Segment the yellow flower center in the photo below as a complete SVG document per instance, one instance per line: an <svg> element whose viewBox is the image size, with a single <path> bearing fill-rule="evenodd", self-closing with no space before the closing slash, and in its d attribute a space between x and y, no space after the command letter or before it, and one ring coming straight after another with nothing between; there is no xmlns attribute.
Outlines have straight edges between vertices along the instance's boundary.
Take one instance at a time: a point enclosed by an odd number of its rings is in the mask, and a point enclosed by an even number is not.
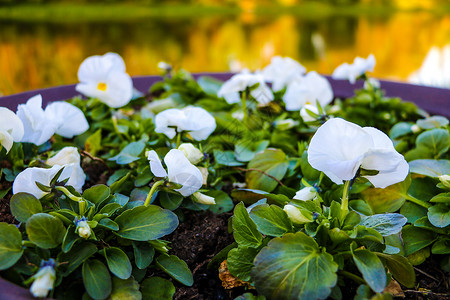
<svg viewBox="0 0 450 300"><path fill-rule="evenodd" d="M106 91L107 87L107 84L102 82L98 83L98 87L97 85L98 90L102 91Z"/></svg>

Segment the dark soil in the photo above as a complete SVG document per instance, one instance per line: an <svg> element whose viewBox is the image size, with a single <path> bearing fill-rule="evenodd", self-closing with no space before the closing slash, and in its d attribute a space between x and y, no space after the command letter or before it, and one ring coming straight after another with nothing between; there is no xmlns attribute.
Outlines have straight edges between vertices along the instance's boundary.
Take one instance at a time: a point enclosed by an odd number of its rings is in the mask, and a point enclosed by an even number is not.
<svg viewBox="0 0 450 300"><path fill-rule="evenodd" d="M228 223L231 213L216 215L208 211L199 212L191 211L185 211L185 220L181 222L176 231L165 239L171 241L170 247L171 247L170 253L177 256L185 261L193 273L194 279L194 286L188 287L178 284L174 299L222 300L233 299L245 292L243 288L237 288L230 290L224 289L218 275L218 266L208 269L207 265L215 255L227 246L233 243L233 239L232 234L228 233Z"/></svg>

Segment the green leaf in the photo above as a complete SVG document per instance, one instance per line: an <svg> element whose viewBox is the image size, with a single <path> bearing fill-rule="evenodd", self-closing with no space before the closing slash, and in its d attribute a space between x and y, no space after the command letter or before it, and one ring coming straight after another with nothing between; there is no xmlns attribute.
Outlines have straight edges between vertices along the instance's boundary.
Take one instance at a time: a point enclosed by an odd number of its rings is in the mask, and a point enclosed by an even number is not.
<svg viewBox="0 0 450 300"><path fill-rule="evenodd" d="M331 288L337 283L337 273L338 265L333 261L333 257L329 254L321 251L314 239L301 232L294 233L296 234L289 233L280 238L274 238L269 243L256 257L254 261L255 267L252 269L251 274L257 291L270 299L296 300L299 299L326 299L331 292Z"/></svg>
<svg viewBox="0 0 450 300"><path fill-rule="evenodd" d="M261 233L257 230L257 226L250 217L243 203L241 202L235 206L234 213L232 219L233 235L235 240L240 246L244 246L256 248L260 246L262 242L262 237Z"/></svg>
<svg viewBox="0 0 450 300"><path fill-rule="evenodd" d="M309 163L307 157L307 151L304 151L301 157L300 167L302 172L302 175L307 179L312 181L318 179L320 175L321 172L313 168Z"/></svg>
<svg viewBox="0 0 450 300"><path fill-rule="evenodd" d="M399 122L393 126L389 132L389 137L392 139L396 139L402 136L412 133L411 126L413 125L412 123L404 122Z"/></svg>
<svg viewBox="0 0 450 300"><path fill-rule="evenodd" d="M118 203L108 203L100 210L99 214L103 214L107 216L108 217L112 216L117 210L121 208L121 205Z"/></svg>
<svg viewBox="0 0 450 300"><path fill-rule="evenodd" d="M364 279L367 283L375 292L379 293L383 292L386 285L387 279L385 270L383 265L377 255L368 250L357 250L352 252L353 259L358 269L362 274Z"/></svg>
<svg viewBox="0 0 450 300"><path fill-rule="evenodd" d="M450 238L446 237L443 237L434 243L431 250L432 254L444 254L442 255L450 254Z"/></svg>
<svg viewBox="0 0 450 300"><path fill-rule="evenodd" d="M64 227L62 222L57 218L48 214L44 213L38 213L30 217L26 223L26 230L29 240L41 248L48 249L57 247L63 241L66 230Z"/></svg>
<svg viewBox="0 0 450 300"><path fill-rule="evenodd" d="M142 300L142 295L139 289L139 283L132 277L126 280L123 280L113 276L112 283L112 291L110 297L111 300Z"/></svg>
<svg viewBox="0 0 450 300"><path fill-rule="evenodd" d="M450 192L446 192L448 193L441 193L433 197L430 201L430 202L435 203L441 203L450 204Z"/></svg>
<svg viewBox="0 0 450 300"><path fill-rule="evenodd" d="M415 283L415 274L413 266L409 262L404 256L396 254L390 255L382 253L376 253L376 255L385 260L386 265L389 270L397 281L409 288L413 288Z"/></svg>
<svg viewBox="0 0 450 300"><path fill-rule="evenodd" d="M431 244L435 241L435 234L431 231L415 227L411 225L408 225L403 228L402 232L402 236L404 244L405 251L405 255L408 256L426 247Z"/></svg>
<svg viewBox="0 0 450 300"><path fill-rule="evenodd" d="M68 253L60 253L57 258L58 262L64 270L62 273L63 277L68 275L81 265L84 261L97 252L97 247L92 243L87 242L83 242L74 246Z"/></svg>
<svg viewBox="0 0 450 300"><path fill-rule="evenodd" d="M401 231L403 226L406 224L407 220L403 215L395 213L388 213L386 214L378 214L366 217L361 220L360 224L368 228L372 228L379 232L383 236L388 236L397 233Z"/></svg>
<svg viewBox="0 0 450 300"><path fill-rule="evenodd" d="M86 152L90 153L92 156L96 156L97 153L101 150L102 150L101 142L102 140L102 130L100 129L99 128L96 132L88 137L85 142L85 148Z"/></svg>
<svg viewBox="0 0 450 300"><path fill-rule="evenodd" d="M428 209L428 217L431 224L437 227L442 228L446 227L446 226L450 225L450 206L446 204L436 204Z"/></svg>
<svg viewBox="0 0 450 300"><path fill-rule="evenodd" d="M262 199L266 199L271 204L278 204L279 206L283 206L289 203L290 199L286 196L282 194L272 194L261 190L249 189L237 189L230 192L233 199L244 202L246 204L253 204L257 202Z"/></svg>
<svg viewBox="0 0 450 300"><path fill-rule="evenodd" d="M430 249L429 247L425 247L407 256L408 261L414 266L417 265L419 265L426 261L427 258L430 257Z"/></svg>
<svg viewBox="0 0 450 300"><path fill-rule="evenodd" d="M10 206L11 212L14 216L19 222L26 222L33 214L42 213L42 206L40 202L37 198L30 194L21 192L13 195L10 201Z"/></svg>
<svg viewBox="0 0 450 300"><path fill-rule="evenodd" d="M398 210L405 203L406 199L407 192L411 183L409 175L406 180L402 182L389 186L383 189L379 188L369 188L365 190L361 193L362 198L368 203L374 213L379 213L394 212Z"/></svg>
<svg viewBox="0 0 450 300"><path fill-rule="evenodd" d="M256 296L250 293L244 293L244 294L235 298L234 300L266 300L266 298L265 297L260 295Z"/></svg>
<svg viewBox="0 0 450 300"><path fill-rule="evenodd" d="M18 228L14 225L0 222L0 270L5 270L9 268L15 264L21 257L23 253L22 242L22 236Z"/></svg>
<svg viewBox="0 0 450 300"><path fill-rule="evenodd" d="M154 205L146 206L139 206L125 211L114 220L119 226L119 230L117 233L120 237L138 241L143 241L154 240L171 233L175 230L179 223L176 215L172 212Z"/></svg>
<svg viewBox="0 0 450 300"><path fill-rule="evenodd" d="M83 197L96 205L100 204L107 199L110 195L110 188L105 185L99 184L100 185L95 185L87 189L83 192Z"/></svg>
<svg viewBox="0 0 450 300"><path fill-rule="evenodd" d="M128 164L141 158L138 156L141 154L145 147L145 143L142 141L136 141L138 142L133 142L125 146L119 154L113 157L109 158L109 160L114 161L119 165Z"/></svg>
<svg viewBox="0 0 450 300"><path fill-rule="evenodd" d="M427 149L427 151L431 152L434 158L438 157L444 153L447 152L450 146L450 135L448 130L444 129L432 129L422 133L417 137L416 142L417 148Z"/></svg>
<svg viewBox="0 0 450 300"><path fill-rule="evenodd" d="M425 129L431 129L435 128L444 127L448 125L449 124L449 120L445 117L441 116L433 116L425 119L421 119L416 122L416 123L420 128Z"/></svg>
<svg viewBox="0 0 450 300"><path fill-rule="evenodd" d="M250 273L252 268L254 267L253 261L258 253L257 249L243 246L239 246L238 248L231 249L228 254L227 261L227 265L228 269L232 275L238 278L243 281L250 281L251 279Z"/></svg>
<svg viewBox="0 0 450 300"><path fill-rule="evenodd" d="M211 190L206 192L205 193L205 194L214 198L216 203L215 205L211 205L207 208L215 214L219 214L231 211L233 209L234 205L233 201L232 200L228 195L228 194L220 190Z"/></svg>
<svg viewBox="0 0 450 300"><path fill-rule="evenodd" d="M215 149L213 152L216 163L220 165L231 166L241 166L244 164L241 162L237 161L233 151L222 151Z"/></svg>
<svg viewBox="0 0 450 300"><path fill-rule="evenodd" d="M141 285L143 300L172 300L175 293L175 288L173 284L169 280L158 277L152 277L144 280Z"/></svg>
<svg viewBox="0 0 450 300"><path fill-rule="evenodd" d="M269 146L269 141L265 140L257 142L246 140L242 140L235 144L235 149L234 153L237 160L239 161L246 162L251 160L255 157L256 153L260 152L267 148L268 144Z"/></svg>
<svg viewBox="0 0 450 300"><path fill-rule="evenodd" d="M167 256L169 255L161 255L156 259L156 263L159 268L165 272L170 276L179 282L187 286L192 286L193 282L193 276L187 265L184 261L173 255Z"/></svg>
<svg viewBox="0 0 450 300"><path fill-rule="evenodd" d="M120 279L127 279L131 276L132 268L131 263L128 257L121 249L114 247L110 247L108 248L104 248L100 253L105 256L109 270Z"/></svg>
<svg viewBox="0 0 450 300"><path fill-rule="evenodd" d="M110 185L110 190L112 194L117 193L115 192L120 192L122 188L124 188L125 185L128 181L129 177L130 177L132 172L127 172L126 175L121 178Z"/></svg>
<svg viewBox="0 0 450 300"><path fill-rule="evenodd" d="M115 222L108 218L104 218L99 221L98 226L109 229L113 231L115 231L119 230L119 225Z"/></svg>
<svg viewBox="0 0 450 300"><path fill-rule="evenodd" d="M86 290L90 297L96 300L99 299L106 299L112 291L112 284L110 275L107 269L103 263L98 260L87 260L83 263L82 272L83 282Z"/></svg>
<svg viewBox="0 0 450 300"><path fill-rule="evenodd" d="M76 241L77 241L81 238L79 236L75 231L75 227L72 223L67 229L62 243L62 251L65 253L69 252Z"/></svg>
<svg viewBox="0 0 450 300"><path fill-rule="evenodd" d="M424 159L414 160L409 162L410 172L418 174L436 178L442 175L450 174L450 160L440 159L442 160Z"/></svg>
<svg viewBox="0 0 450 300"><path fill-rule="evenodd" d="M413 223L417 220L427 215L427 209L414 203L408 201L400 208L400 213L406 217L409 223Z"/></svg>
<svg viewBox="0 0 450 300"><path fill-rule="evenodd" d="M173 211L174 210L178 208L181 204L184 198L182 195L163 191L160 191L158 194L159 200L161 204L162 207Z"/></svg>
<svg viewBox="0 0 450 300"><path fill-rule="evenodd" d="M134 251L135 262L136 266L140 269L144 269L148 267L151 263L153 259L155 253L155 249L149 244L145 242L132 242L133 247Z"/></svg>
<svg viewBox="0 0 450 300"><path fill-rule="evenodd" d="M139 187L147 185L151 180L154 176L150 171L150 166L146 165L140 172L139 171L134 183L136 187Z"/></svg>
<svg viewBox="0 0 450 300"><path fill-rule="evenodd" d="M260 232L265 235L277 237L281 236L286 233L292 231L293 227L291 221L283 209L275 205L262 204L264 205L258 205L250 211L250 217L255 223L259 231Z"/></svg>
<svg viewBox="0 0 450 300"><path fill-rule="evenodd" d="M278 184L278 182L265 174L268 174L279 180L283 178L289 166L289 162L286 155L282 150L276 149L266 149L265 151L256 155L248 164L248 169L256 169L260 171L250 171L246 172L246 181L249 188L254 189L263 190L269 192L273 191Z"/></svg>

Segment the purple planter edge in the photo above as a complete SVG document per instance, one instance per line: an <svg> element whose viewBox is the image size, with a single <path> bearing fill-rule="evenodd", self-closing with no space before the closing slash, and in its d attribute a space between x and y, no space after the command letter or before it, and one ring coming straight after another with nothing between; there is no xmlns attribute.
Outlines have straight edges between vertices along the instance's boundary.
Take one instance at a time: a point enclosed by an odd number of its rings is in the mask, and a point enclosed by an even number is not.
<svg viewBox="0 0 450 300"><path fill-rule="evenodd" d="M381 87L389 97L399 97L406 101L414 102L417 106L431 114L436 114L450 117L450 89L420 86L404 83L381 80ZM44 107L49 102L68 99L80 94L75 89L75 84L56 87L35 90L7 96L0 97L0 105L15 111L18 104L24 103L34 95L42 94ZM333 89L336 98L347 98L354 95L354 90L362 87L363 82L360 81L355 84L351 84L347 81L343 80L335 80L327 76ZM134 87L141 92L146 93L152 84L163 79L159 76L135 76L133 80ZM226 80L232 76L232 73L197 73L193 75L196 79L201 76L211 76L220 80Z"/></svg>

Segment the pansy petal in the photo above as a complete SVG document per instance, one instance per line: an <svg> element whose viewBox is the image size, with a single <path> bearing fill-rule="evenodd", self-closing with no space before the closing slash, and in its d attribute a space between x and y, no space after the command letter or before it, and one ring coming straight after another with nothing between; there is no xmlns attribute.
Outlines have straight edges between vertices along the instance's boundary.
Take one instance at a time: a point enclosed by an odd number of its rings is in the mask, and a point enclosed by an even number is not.
<svg viewBox="0 0 450 300"><path fill-rule="evenodd" d="M48 120L53 120L56 126L56 134L60 135L66 138L72 138L83 133L89 129L89 125L83 113L80 109L73 105L69 103L62 101L58 101L52 103L47 106L45 110L45 114Z"/></svg>
<svg viewBox="0 0 450 300"><path fill-rule="evenodd" d="M10 135L13 141L18 142L20 142L23 137L24 133L24 127L22 122L20 118L12 111L7 108L3 107L0 107L0 131L4 131Z"/></svg>
<svg viewBox="0 0 450 300"><path fill-rule="evenodd" d="M203 177L201 172L198 168L191 164L182 151L176 149L172 149L167 154L164 159L168 169L168 176L170 181L176 183L181 184L182 188L176 190L185 197L190 195L200 189L203 183Z"/></svg>
<svg viewBox="0 0 450 300"><path fill-rule="evenodd" d="M49 169L33 167L26 169L17 175L14 181L13 186L13 194L21 192L29 193L33 195L39 199L48 193L43 191L37 186L35 182L38 182L46 186L48 186L53 178L63 166L56 165ZM60 178L62 178L63 177L61 174Z"/></svg>
<svg viewBox="0 0 450 300"><path fill-rule="evenodd" d="M79 165L80 163L80 155L77 148L75 147L64 147L64 148L60 150L57 154L47 159L46 163L51 166L58 165L63 165L70 164L74 163Z"/></svg>
<svg viewBox="0 0 450 300"><path fill-rule="evenodd" d="M8 132L1 130L0 131L0 145L4 147L5 148L7 153L9 152L13 145L13 138ZM1 151L1 146L0 149Z"/></svg>
<svg viewBox="0 0 450 300"><path fill-rule="evenodd" d="M154 120L155 126L155 132L164 134L170 139L174 138L176 134L176 130L172 127L178 127L179 123L183 121L185 117L184 113L179 109L172 108L174 109L168 109L161 112L156 115Z"/></svg>
<svg viewBox="0 0 450 300"><path fill-rule="evenodd" d="M97 55L86 58L82 63L79 68L78 73L78 77L81 82L97 82L101 81L106 77L109 72L114 71L125 72L125 64L122 58L118 54L114 53L107 53L102 56Z"/></svg>
<svg viewBox="0 0 450 300"><path fill-rule="evenodd" d="M133 95L133 85L131 77L127 73L115 71L111 71L108 75L106 79L106 88L105 92L99 99L110 107L115 108L121 107L129 103Z"/></svg>
<svg viewBox="0 0 450 300"><path fill-rule="evenodd" d="M409 166L407 162L403 159L394 170L388 171L381 171L377 174L372 176L363 176L366 178L377 188L385 188L393 184L401 182L405 180L409 173Z"/></svg>
<svg viewBox="0 0 450 300"><path fill-rule="evenodd" d="M165 177L168 175L166 171L163 167L160 159L156 152L157 151L152 150L148 152L148 158L150 165L151 172L157 177Z"/></svg>

